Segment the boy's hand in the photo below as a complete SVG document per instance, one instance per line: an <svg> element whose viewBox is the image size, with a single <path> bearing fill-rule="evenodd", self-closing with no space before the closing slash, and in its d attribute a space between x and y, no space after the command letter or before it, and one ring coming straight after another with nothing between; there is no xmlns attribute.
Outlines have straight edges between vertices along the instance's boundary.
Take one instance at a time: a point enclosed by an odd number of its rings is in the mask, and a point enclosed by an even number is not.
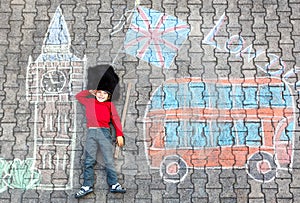
<svg viewBox="0 0 300 203"><path fill-rule="evenodd" d="M117 136L117 144L119 147L123 147L124 145L124 137L122 136Z"/></svg>
<svg viewBox="0 0 300 203"><path fill-rule="evenodd" d="M95 96L96 96L97 90L89 90L89 93Z"/></svg>

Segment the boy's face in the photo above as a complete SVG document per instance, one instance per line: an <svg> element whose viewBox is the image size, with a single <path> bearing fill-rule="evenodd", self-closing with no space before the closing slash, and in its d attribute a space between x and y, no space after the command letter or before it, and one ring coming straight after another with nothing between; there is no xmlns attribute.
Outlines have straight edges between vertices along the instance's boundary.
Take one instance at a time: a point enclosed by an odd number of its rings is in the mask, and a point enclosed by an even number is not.
<svg viewBox="0 0 300 203"><path fill-rule="evenodd" d="M108 100L109 99L109 95L106 91L98 90L97 89L96 95L95 95L97 100L100 102L104 102Z"/></svg>

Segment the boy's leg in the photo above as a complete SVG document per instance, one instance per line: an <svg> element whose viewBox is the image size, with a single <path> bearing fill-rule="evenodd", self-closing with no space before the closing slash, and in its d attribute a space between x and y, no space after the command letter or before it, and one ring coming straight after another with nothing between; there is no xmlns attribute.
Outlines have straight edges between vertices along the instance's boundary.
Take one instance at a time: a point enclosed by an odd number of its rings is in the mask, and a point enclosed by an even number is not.
<svg viewBox="0 0 300 203"><path fill-rule="evenodd" d="M85 154L84 173L84 181L83 185L80 189L75 195L75 198L80 198L92 192L93 192L94 176L94 166L96 162L97 144L96 140L95 139L96 131L94 130L89 129L87 135L86 143L85 148Z"/></svg>
<svg viewBox="0 0 300 203"><path fill-rule="evenodd" d="M114 163L113 154L113 149L112 138L110 134L110 130L105 128L101 128L98 136L99 136L98 142L99 142L101 153L102 153L105 164L107 176L107 181L110 186L116 184L118 181Z"/></svg>
<svg viewBox="0 0 300 203"><path fill-rule="evenodd" d="M94 184L94 166L96 162L97 148L97 143L95 139L96 134L96 130L94 129L88 129L87 137L86 141L85 150L85 157L84 168L85 166L84 173L84 181L83 186L91 186L91 188Z"/></svg>

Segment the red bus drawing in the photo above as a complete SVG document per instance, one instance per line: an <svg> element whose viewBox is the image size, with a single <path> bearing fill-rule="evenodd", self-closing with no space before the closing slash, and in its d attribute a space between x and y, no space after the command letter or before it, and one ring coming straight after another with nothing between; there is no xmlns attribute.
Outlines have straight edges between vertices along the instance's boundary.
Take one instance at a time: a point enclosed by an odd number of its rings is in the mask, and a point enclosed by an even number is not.
<svg viewBox="0 0 300 203"><path fill-rule="evenodd" d="M159 169L163 179L172 182L178 182L184 179L188 172L188 168L245 168L249 176L258 181L271 181L276 175L277 169L288 169L292 167L293 150L294 110L295 106L293 95L287 84L280 79L274 78L234 79L203 80L199 78L183 78L169 80L156 89L151 98L145 116L144 128L147 159L151 168Z"/></svg>

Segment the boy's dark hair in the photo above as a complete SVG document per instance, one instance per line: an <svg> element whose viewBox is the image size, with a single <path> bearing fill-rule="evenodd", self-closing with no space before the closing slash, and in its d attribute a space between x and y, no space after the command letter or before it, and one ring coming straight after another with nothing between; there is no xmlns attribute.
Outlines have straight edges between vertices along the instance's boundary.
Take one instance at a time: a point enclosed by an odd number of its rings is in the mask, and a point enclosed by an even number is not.
<svg viewBox="0 0 300 203"><path fill-rule="evenodd" d="M87 89L90 90L102 90L107 92L112 95L111 96L111 100L115 100L119 99L120 95L119 78L117 74L114 71L113 67L110 65L96 65L98 66L90 67L88 69L88 76Z"/></svg>

